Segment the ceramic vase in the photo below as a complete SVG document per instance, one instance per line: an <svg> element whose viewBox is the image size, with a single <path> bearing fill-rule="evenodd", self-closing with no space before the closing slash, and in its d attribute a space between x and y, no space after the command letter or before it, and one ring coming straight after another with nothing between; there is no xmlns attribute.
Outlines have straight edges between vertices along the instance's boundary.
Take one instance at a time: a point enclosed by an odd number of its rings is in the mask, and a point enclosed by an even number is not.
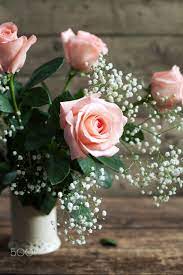
<svg viewBox="0 0 183 275"><path fill-rule="evenodd" d="M61 243L60 239L57 232L57 214L56 207L53 208L51 212L47 215L43 214L30 206L23 206L20 202L15 196L11 195L11 213L12 233L11 238L9 242L9 247L11 254L20 255L25 255L29 256L34 255L38 255L50 253L56 251L60 247Z"/></svg>

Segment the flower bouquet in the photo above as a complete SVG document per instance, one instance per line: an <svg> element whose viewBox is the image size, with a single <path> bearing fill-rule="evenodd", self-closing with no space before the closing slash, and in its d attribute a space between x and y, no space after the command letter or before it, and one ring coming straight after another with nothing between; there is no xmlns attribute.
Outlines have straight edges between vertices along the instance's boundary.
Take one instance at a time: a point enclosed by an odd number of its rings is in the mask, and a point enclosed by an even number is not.
<svg viewBox="0 0 183 275"><path fill-rule="evenodd" d="M1 154L0 172L1 176L0 191L7 187L11 190L12 211L12 237L8 247L12 249L26 249L27 254L41 254L53 251L61 245L57 233L56 204L62 210L61 219L62 235L65 240L80 245L85 244L87 235L102 227L100 221L105 218L107 212L101 205L102 200L97 193L100 188L110 188L113 182L122 180L140 189L141 193L152 196L157 206L162 202L168 201L169 197L175 194L178 188L182 187L183 182L182 175L183 171L181 146L182 138L177 138L177 144L171 144L167 133L175 134L179 137L183 126L183 77L178 67L174 66L170 71L154 73L150 85L146 85L130 73L126 74L114 68L112 63L107 63L105 56L109 50L106 45L99 37L83 31L78 31L77 35L70 29L61 34L65 58L70 67L66 76L66 82L59 95L54 100L50 90L44 81L63 67L64 58L58 57L42 65L34 71L27 82L23 84L17 80L18 72L23 66L26 58L26 53L36 41L34 34L28 40L25 36L17 37L17 26L12 23L5 23L0 26L0 114L3 122L1 126L1 148L6 148L6 154ZM89 79L86 87L73 92L70 84L75 77Z"/></svg>

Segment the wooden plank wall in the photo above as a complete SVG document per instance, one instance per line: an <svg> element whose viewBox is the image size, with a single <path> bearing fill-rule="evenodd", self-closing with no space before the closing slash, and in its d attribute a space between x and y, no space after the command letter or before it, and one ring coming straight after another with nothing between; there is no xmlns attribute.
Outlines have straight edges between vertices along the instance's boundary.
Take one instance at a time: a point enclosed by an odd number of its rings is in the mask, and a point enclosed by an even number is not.
<svg viewBox="0 0 183 275"><path fill-rule="evenodd" d="M24 70L21 74L24 79L31 71L41 63L54 57L62 54L62 47L59 41L59 32L71 27L75 30L82 29L96 34L102 37L108 45L112 62L125 71L133 71L138 75L148 77L153 71L170 68L174 63L182 66L183 56L183 15L183 1L178 0L91 0L22 0L0 0L0 22L9 21L14 21L19 27L21 34L36 34L39 38L38 42L32 49L28 55L28 59ZM53 89L58 89L60 85L60 74L57 74L49 83Z"/></svg>
<svg viewBox="0 0 183 275"><path fill-rule="evenodd" d="M172 65L177 64L183 69L183 0L12 0L0 0L0 23L7 21L14 21L19 27L20 33L28 35L35 34L38 36L38 41L32 48L28 55L25 67L20 73L22 81L25 81L30 73L39 65L55 57L63 54L63 52L59 37L59 33L70 27L76 31L80 29L91 32L101 37L107 44L109 48L109 59L118 67L127 72L133 72L138 76L147 79L151 76L152 72L158 70L169 69ZM52 89L54 94L61 91L62 74L58 73L50 80L48 80L48 84Z"/></svg>

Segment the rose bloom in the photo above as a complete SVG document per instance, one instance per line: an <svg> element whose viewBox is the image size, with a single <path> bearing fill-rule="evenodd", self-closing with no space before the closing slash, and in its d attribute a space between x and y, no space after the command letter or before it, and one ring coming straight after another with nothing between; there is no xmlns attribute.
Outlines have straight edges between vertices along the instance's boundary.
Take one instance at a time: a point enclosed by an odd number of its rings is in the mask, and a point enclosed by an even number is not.
<svg viewBox="0 0 183 275"><path fill-rule="evenodd" d="M37 40L36 36L32 35L29 39L25 36L17 37L17 33L18 29L16 25L15 24L11 22L6 22L8 23L1 24L0 27L0 72L4 72L13 73L13 74L21 69L25 62L26 58L26 54L29 49Z"/></svg>
<svg viewBox="0 0 183 275"><path fill-rule="evenodd" d="M175 106L179 104L183 105L183 77L178 66L173 66L171 70L170 71L158 72L154 73L152 77L151 84L151 92L153 97L157 104L158 110L163 111L167 109L171 109Z"/></svg>
<svg viewBox="0 0 183 275"><path fill-rule="evenodd" d="M86 72L90 70L92 65L98 60L100 54L104 54L103 55L107 54L108 50L108 49L105 43L99 38L98 37L87 32L82 31L78 31L77 35L75 35L73 31L69 29L66 31L61 33L61 39L67 61L73 68Z"/></svg>
<svg viewBox="0 0 183 275"><path fill-rule="evenodd" d="M70 149L71 159L81 158L85 158L89 153L93 156L98 157L104 156L108 157L112 156L120 150L115 145L120 142L118 141L122 135L124 127L127 122L127 118L123 114L119 107L116 104L107 102L97 96L92 95L78 100L69 101L65 102L61 102L60 115L60 124L64 131L64 136L67 143Z"/></svg>

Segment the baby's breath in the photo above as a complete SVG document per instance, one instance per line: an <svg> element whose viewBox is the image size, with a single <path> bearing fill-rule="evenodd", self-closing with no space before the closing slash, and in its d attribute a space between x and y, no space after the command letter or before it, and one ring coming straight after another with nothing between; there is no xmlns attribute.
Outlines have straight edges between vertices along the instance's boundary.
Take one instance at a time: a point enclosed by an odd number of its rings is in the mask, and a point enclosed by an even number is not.
<svg viewBox="0 0 183 275"><path fill-rule="evenodd" d="M86 236L92 233L98 229L100 230L103 226L99 223L100 220L105 218L107 213L104 209L100 210L102 199L97 197L96 193L100 186L98 183L98 178L94 170L89 176L85 177L78 175L74 175L74 179L75 178L69 187L70 192L63 193L61 192L58 194L60 203L60 208L65 212L64 233L66 241L71 241L72 244L82 245L86 243Z"/></svg>

